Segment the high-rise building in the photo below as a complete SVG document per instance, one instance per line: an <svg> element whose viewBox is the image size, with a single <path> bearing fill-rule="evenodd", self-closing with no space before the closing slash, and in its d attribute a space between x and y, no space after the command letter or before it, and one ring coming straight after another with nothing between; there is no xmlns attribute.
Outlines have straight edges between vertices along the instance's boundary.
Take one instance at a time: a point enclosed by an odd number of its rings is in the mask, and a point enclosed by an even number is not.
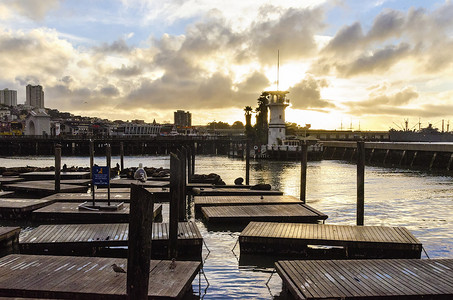
<svg viewBox="0 0 453 300"><path fill-rule="evenodd" d="M28 84L26 87L26 105L36 108L44 108L44 94L43 89L41 85L31 86L33 85Z"/></svg>
<svg viewBox="0 0 453 300"><path fill-rule="evenodd" d="M13 90L10 90L6 88L4 90L0 90L0 104L6 105L9 106L17 106L17 91Z"/></svg>
<svg viewBox="0 0 453 300"><path fill-rule="evenodd" d="M191 113L188 111L186 112L182 110L176 110L178 111L174 112L174 125L178 127L190 127L191 125Z"/></svg>

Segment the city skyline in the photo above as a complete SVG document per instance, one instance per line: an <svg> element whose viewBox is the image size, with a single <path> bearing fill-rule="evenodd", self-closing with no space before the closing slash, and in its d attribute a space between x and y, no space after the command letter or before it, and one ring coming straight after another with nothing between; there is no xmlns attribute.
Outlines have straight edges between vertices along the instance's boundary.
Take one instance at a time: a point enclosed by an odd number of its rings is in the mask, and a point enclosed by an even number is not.
<svg viewBox="0 0 453 300"><path fill-rule="evenodd" d="M337 129L353 127L368 130L387 130L409 118L411 125L417 124L420 117L425 126L429 122L440 128L441 119L453 120L453 67L453 3L449 1L319 1L301 1L295 7L293 1L268 1L265 5L260 1L231 1L226 8L220 1L167 1L161 4L142 0L102 1L57 1L6 0L0 3L0 63L6 72L0 72L0 89L17 90L18 105L25 102L25 85L43 85L47 107L82 115L124 120L143 119L148 122L172 120L175 110L191 111L193 124L205 124L215 120L231 123L238 120L244 122L244 106L256 107L261 91L277 89L277 50L280 54L279 89L289 91L290 106L286 112L286 121L303 125L307 123L313 128Z"/></svg>

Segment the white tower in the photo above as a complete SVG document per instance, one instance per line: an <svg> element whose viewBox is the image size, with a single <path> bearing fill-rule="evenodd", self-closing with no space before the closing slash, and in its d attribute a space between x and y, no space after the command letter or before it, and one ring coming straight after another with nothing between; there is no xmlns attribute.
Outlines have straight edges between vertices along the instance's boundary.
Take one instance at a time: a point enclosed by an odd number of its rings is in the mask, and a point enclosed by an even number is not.
<svg viewBox="0 0 453 300"><path fill-rule="evenodd" d="M286 94L290 92L286 91L267 91L268 95L268 102L267 106L269 107L270 115L269 127L268 132L268 146L277 145L282 143L286 136L285 123L285 110L289 105L289 99L286 98Z"/></svg>

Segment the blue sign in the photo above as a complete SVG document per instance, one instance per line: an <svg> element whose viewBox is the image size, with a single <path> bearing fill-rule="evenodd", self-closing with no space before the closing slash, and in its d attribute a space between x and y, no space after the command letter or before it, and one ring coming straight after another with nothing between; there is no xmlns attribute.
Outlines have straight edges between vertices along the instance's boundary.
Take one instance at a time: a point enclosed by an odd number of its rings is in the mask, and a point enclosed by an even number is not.
<svg viewBox="0 0 453 300"><path fill-rule="evenodd" d="M99 166L93 166L92 175L92 181L93 185L108 185L109 183L109 168L106 166L103 167Z"/></svg>

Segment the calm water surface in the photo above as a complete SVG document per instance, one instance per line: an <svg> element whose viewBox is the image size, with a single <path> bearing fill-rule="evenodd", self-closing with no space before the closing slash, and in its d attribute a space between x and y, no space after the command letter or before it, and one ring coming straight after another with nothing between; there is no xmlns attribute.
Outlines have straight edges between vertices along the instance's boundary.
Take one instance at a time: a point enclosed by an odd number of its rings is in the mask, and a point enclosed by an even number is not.
<svg viewBox="0 0 453 300"><path fill-rule="evenodd" d="M452 177L429 174L423 172L373 167L366 167L365 178L365 225L406 226L423 244L430 258L453 258L453 202L452 198L453 184ZM269 289L265 285L271 274L272 268L265 268L247 264L239 266L239 246L232 251L240 232L220 231L209 231L200 220L195 219L210 252L204 247L204 270L209 283L209 288L202 276L201 281L201 294L204 299L223 299L227 298L250 299L271 299L281 293L281 281L277 275L273 275L269 283ZM351 225L355 224L356 194L356 166L338 161L322 161L320 162L309 162L307 174L307 203L329 216L325 223ZM299 197L300 164L296 162L251 161L251 184L262 183L270 183L274 189L278 189L289 195ZM196 156L196 174L218 173L227 184L232 184L237 177L245 177L245 161L219 156ZM21 158L0 158L0 166L50 166L54 164L53 157ZM149 167L169 167L169 157L126 157L125 166L137 166L140 162ZM89 166L89 159L85 157L64 157L61 163L70 166ZM199 286L197 277L193 284L194 292L198 292ZM97 157L94 162L103 166L105 159ZM164 204L164 220L169 219L165 215L168 210L168 205ZM112 166L119 162L119 157L113 157Z"/></svg>

